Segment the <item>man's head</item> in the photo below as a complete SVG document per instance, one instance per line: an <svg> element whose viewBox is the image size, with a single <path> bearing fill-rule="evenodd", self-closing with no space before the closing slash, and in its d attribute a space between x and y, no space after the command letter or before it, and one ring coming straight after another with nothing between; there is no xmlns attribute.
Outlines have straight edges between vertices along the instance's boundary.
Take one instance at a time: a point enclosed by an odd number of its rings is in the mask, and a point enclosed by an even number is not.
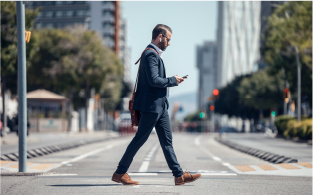
<svg viewBox="0 0 313 195"><path fill-rule="evenodd" d="M172 33L172 29L171 28L167 26L162 24L159 24L153 29L152 34L152 43L157 46L162 50L165 51L166 49L170 44L171 37Z"/></svg>

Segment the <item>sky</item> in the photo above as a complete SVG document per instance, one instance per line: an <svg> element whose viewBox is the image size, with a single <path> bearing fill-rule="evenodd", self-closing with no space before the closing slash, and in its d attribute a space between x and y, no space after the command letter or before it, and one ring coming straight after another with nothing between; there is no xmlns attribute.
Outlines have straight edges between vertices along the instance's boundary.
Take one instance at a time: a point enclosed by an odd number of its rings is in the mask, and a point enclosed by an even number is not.
<svg viewBox="0 0 313 195"><path fill-rule="evenodd" d="M147 2L143 1L125 1L121 3L122 9L122 13L128 23L128 33L129 45L131 49L131 59L130 63L131 69L131 80L133 84L135 83L138 66L133 64L139 59L142 52L151 41L152 33L153 28L158 24L164 24L170 26L173 32L171 40L171 44L162 55L166 70L167 78L178 74L179 76L190 75L184 82L178 85L180 86L170 88L170 97L179 96L188 93L197 92L198 86L198 70L196 66L196 45L202 45L204 41L216 41L217 24L218 2L213 1L201 2L187 2L151 1Z"/></svg>

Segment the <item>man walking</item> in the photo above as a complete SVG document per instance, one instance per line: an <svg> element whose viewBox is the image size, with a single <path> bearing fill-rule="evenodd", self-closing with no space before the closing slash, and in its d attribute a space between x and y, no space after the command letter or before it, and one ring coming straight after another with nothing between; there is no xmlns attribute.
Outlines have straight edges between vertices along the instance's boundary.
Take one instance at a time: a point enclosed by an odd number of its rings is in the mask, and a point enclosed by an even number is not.
<svg viewBox="0 0 313 195"><path fill-rule="evenodd" d="M133 110L140 110L141 118L138 126L138 130L135 136L128 146L120 162L116 171L111 180L126 185L139 185L138 181L132 181L128 174L126 173L135 155L140 148L147 140L153 128L155 127L165 158L169 167L172 171L174 177L175 185L182 185L186 183L195 181L201 177L201 174L191 174L183 171L178 162L172 144L172 135L168 111L169 104L167 98L169 95L169 87L177 86L185 80L177 75L167 78L166 77L165 67L162 58L162 54L170 44L172 33L171 28L165 25L159 24L152 30L152 40L142 55L138 79L138 83L133 106Z"/></svg>

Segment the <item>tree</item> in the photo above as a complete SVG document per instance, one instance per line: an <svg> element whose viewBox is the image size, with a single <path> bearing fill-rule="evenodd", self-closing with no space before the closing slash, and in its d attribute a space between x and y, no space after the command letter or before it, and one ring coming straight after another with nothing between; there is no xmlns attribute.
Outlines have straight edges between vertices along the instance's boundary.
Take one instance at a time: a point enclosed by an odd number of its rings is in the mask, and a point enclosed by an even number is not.
<svg viewBox="0 0 313 195"><path fill-rule="evenodd" d="M286 78L290 85L290 90L294 98L298 96L296 95L297 87L297 79L295 47L296 45L299 50L300 61L301 65L301 91L302 95L307 95L311 105L312 95L312 2L308 1L291 1L280 5L268 19L268 25L263 37L265 43L265 47L261 49L264 59L269 65L269 73L272 75L277 75L283 68L286 74Z"/></svg>
<svg viewBox="0 0 313 195"><path fill-rule="evenodd" d="M1 1L1 64L2 82L6 80L6 86L2 86L10 90L13 94L17 93L17 40L16 5L16 1ZM34 10L25 9L25 29L32 32L35 18L39 11L39 7L38 9ZM29 44L26 44L26 61L27 67L29 64L29 54L30 56Z"/></svg>
<svg viewBox="0 0 313 195"><path fill-rule="evenodd" d="M283 99L284 83L283 75L281 72L273 76L268 74L266 69L264 70L259 70L258 72L254 73L249 77L243 78L237 88L239 94L240 102L241 103L247 106L253 107L255 109L264 109L269 110L276 107L282 107L283 105L284 97Z"/></svg>
<svg viewBox="0 0 313 195"><path fill-rule="evenodd" d="M44 29L35 31L33 39L33 49L30 58L31 65L28 71L30 88L37 88L41 86L58 93L63 93L73 97L77 97L79 92L83 89L86 98L88 98L90 93L90 89L93 88L101 94L101 98L104 98L104 105L107 110L114 109L120 98L122 87L122 81L123 67L120 61L110 49L102 45L102 41L96 33L97 32L87 30L82 26L77 25L66 29ZM76 103L79 103L79 98L74 98Z"/></svg>

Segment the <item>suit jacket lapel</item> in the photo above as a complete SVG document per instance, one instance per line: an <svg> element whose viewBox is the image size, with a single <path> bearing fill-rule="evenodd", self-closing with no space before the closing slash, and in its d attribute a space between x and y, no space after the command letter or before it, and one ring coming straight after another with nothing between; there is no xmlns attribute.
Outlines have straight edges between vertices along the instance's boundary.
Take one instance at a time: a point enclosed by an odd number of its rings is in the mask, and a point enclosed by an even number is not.
<svg viewBox="0 0 313 195"><path fill-rule="evenodd" d="M165 79L166 77L166 72L164 63L162 58L158 55L161 60L163 67L164 73ZM146 46L155 50L155 49L152 45L148 44L150 45Z"/></svg>

